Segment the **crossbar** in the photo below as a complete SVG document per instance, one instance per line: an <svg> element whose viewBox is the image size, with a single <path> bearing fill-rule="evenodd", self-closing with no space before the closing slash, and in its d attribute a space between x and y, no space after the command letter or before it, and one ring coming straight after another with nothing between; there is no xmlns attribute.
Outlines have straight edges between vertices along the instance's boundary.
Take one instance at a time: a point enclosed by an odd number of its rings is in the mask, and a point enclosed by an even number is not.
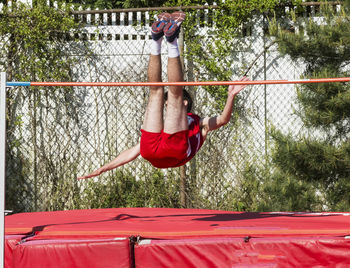
<svg viewBox="0 0 350 268"><path fill-rule="evenodd" d="M102 86L109 87L146 86L210 86L245 85L257 85L280 84L297 84L318 83L341 82L350 82L350 77L342 77L340 78L326 78L310 79L288 80L264 80L242 81L206 81L184 82L7 82L7 86L50 86L54 87L77 86Z"/></svg>

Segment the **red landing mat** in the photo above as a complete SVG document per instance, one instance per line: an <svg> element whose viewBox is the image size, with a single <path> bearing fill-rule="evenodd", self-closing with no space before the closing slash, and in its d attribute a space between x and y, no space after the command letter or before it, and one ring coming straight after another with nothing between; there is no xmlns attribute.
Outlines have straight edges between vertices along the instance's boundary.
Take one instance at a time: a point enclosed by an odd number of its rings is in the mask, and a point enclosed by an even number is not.
<svg viewBox="0 0 350 268"><path fill-rule="evenodd" d="M149 267L217 267L227 268L232 267L350 267L350 239L331 237L308 237L298 238L287 237L285 238L252 238L248 239L228 238L211 238L197 239L175 240L144 240L135 246L135 257L136 267L148 268Z"/></svg>
<svg viewBox="0 0 350 268"><path fill-rule="evenodd" d="M13 252L16 247L21 240L26 236L22 235L5 235L4 244L5 253L6 253L4 257L5 257L5 261L4 262L6 267L11 268L9 267L14 267L13 262L12 264L13 256Z"/></svg>
<svg viewBox="0 0 350 268"><path fill-rule="evenodd" d="M83 240L79 239L75 240L35 240L22 243L17 246L13 253L12 267L29 268L54 268L89 267L100 268L113 267L130 268L130 257L129 240L126 238L114 238L109 239Z"/></svg>
<svg viewBox="0 0 350 268"><path fill-rule="evenodd" d="M148 267L253 267L250 265L261 265L268 267L279 267L326 266L350 267L350 213L248 213L208 210L186 209L129 208L24 213L5 216L5 232L7 236L23 235L18 239L22 242L6 248L6 267ZM129 243L130 237L137 237L136 243Z"/></svg>

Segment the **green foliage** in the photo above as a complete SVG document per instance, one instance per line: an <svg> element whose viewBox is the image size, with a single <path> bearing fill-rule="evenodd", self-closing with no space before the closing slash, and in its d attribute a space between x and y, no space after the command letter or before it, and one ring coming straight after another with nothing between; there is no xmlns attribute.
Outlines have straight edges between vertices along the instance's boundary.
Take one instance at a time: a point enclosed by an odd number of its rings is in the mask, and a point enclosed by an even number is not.
<svg viewBox="0 0 350 268"><path fill-rule="evenodd" d="M300 180L302 183L312 185L314 184L318 186L320 191L324 192L326 200L318 200L328 207L334 209L347 210L349 205L349 197L348 192L350 189L348 179L350 176L350 142L346 142L335 145L327 141L304 137L296 141L291 135L285 136L276 130L272 130L272 136L276 143L275 151L272 157L273 162L282 173L296 180ZM314 191L318 190L315 187Z"/></svg>
<svg viewBox="0 0 350 268"><path fill-rule="evenodd" d="M56 148L50 146L48 142L53 142L58 128L64 131L67 135L71 135L70 127L78 123L77 116L80 103L75 93L68 88L52 90L41 88L15 88L8 91L7 98L7 129L6 204L7 208L17 211L30 210L36 210L40 202L51 196L54 201L56 193L64 192L65 196L56 199L57 204L48 203L44 205L48 208L54 208L66 203L72 193L62 189L74 189L74 184L63 180L62 171L74 165L61 160L66 158L66 152L61 152L60 156L55 159L48 158L56 153ZM2 44L0 50L1 60L0 65L2 70L7 70L8 80L17 81L71 81L71 66L73 62L66 56L67 36L78 31L79 26L69 14L70 9L68 5L62 5L59 9L48 7L46 1L37 1L33 8L26 4L14 2L11 7L4 7L0 19L0 36ZM54 120L61 123L53 130L49 131L47 124L47 99L52 100L58 107L63 107L55 112L49 120ZM32 154L28 154L25 147L32 142ZM48 196L39 196L43 186L47 190ZM24 99L28 102L28 107L23 107ZM47 137L45 142L43 135L45 129ZM61 122L65 117L65 125ZM23 121L24 116L27 120Z"/></svg>
<svg viewBox="0 0 350 268"><path fill-rule="evenodd" d="M39 81L43 79L52 80L63 79L64 81L69 79L69 72L70 60L65 56L62 48L65 47L67 34L71 34L74 29L79 29L78 25L69 14L70 9L67 5L58 10L50 7L46 5L46 1L43 1L44 4L37 3L35 7L31 9L28 5L21 3L14 3L12 7L4 7L3 14L0 19L0 36L7 39L1 50L2 55L7 54L6 61L0 65L6 66L10 80L27 81L35 80Z"/></svg>
<svg viewBox="0 0 350 268"><path fill-rule="evenodd" d="M329 140L343 139L350 131L350 126L345 122L350 119L350 84L334 83L329 83L327 84L310 84L299 88L298 93L298 100L302 108L297 112L307 127L318 127L326 132ZM310 77L314 78L335 77L343 77L347 75L344 72L328 71L321 70L318 75Z"/></svg>
<svg viewBox="0 0 350 268"><path fill-rule="evenodd" d="M312 17L306 20L296 16L292 11L291 16L293 22L300 26L300 30L296 32L286 31L281 26L276 23L276 19L272 22L275 24L271 28L271 34L278 37L277 41L279 45L279 50L284 54L288 54L294 59L302 59L307 65L307 73L309 74L313 73L320 68L339 71L350 56L350 49L348 45L350 40L348 15L345 8L338 15L331 6L324 5L322 9L323 22L316 20Z"/></svg>
<svg viewBox="0 0 350 268"><path fill-rule="evenodd" d="M262 1L254 0L247 1L217 1L218 9L210 10L208 14L209 22L201 22L201 24L209 23L203 26L210 26L207 32L203 33L198 32L197 25L198 16L205 16L197 11L188 11L189 15L184 23L186 46L186 58L193 63L193 72L197 80L213 80L224 81L236 79L243 75L247 71L233 66L238 59L238 52L245 46L244 39L239 38L242 34L243 29L251 22L254 21L256 15L260 16L265 12L272 10L279 1L273 0L264 0ZM217 100L218 105L217 110L222 110L226 98L227 88L215 86L206 88L209 93ZM204 5L207 1L182 1L181 5Z"/></svg>
<svg viewBox="0 0 350 268"><path fill-rule="evenodd" d="M259 176L259 170L255 167L251 165L246 165L243 170L242 175L237 177L235 183L236 183L232 203L233 207L232 210L241 211L259 211L262 193L261 188L264 184L262 183L266 180L266 176Z"/></svg>
<svg viewBox="0 0 350 268"><path fill-rule="evenodd" d="M296 141L290 135L285 136L275 129L272 133L272 137L276 142L275 151L273 155L273 161L279 168L284 170L287 174L293 174L300 179L307 181L320 181L327 184L332 182L337 177L346 178L350 176L350 157L349 153L350 147L350 143L343 143L338 146L335 146L326 141L317 140L310 138L304 137Z"/></svg>
<svg viewBox="0 0 350 268"><path fill-rule="evenodd" d="M237 191L235 194L235 209L241 211L309 211L322 210L323 206L319 196L317 196L316 187L311 183L298 178L291 174L281 172L277 169L272 169L264 167L259 167L252 164L248 164L242 174L242 178L238 179ZM273 166L269 162L267 166Z"/></svg>
<svg viewBox="0 0 350 268"><path fill-rule="evenodd" d="M81 200L79 204L85 207L94 208L127 207L179 207L179 189L174 185L179 185L169 178L165 178L164 174L159 170L154 169L149 178L137 179L126 171L116 170L112 176L100 182L91 180L86 184L81 196Z"/></svg>
<svg viewBox="0 0 350 268"><path fill-rule="evenodd" d="M157 7L162 6L168 2L165 0L159 0L155 1L147 0L127 0L123 1L117 0L112 1L106 0L73 0L72 3L77 4L88 7L102 9L106 9L127 8L131 8L152 7Z"/></svg>
<svg viewBox="0 0 350 268"><path fill-rule="evenodd" d="M276 178L282 175L293 180L308 185L323 198L314 201L316 206L319 201L324 204L323 209L338 210L346 210L350 208L349 188L350 168L350 128L349 123L350 109L350 102L349 85L342 83L324 83L322 84L310 84L298 86L297 102L300 108L297 113L313 135L298 136L284 135L276 129L272 129L271 135L275 143L275 149L272 155L273 164L277 167ZM349 5L350 1L346 1L339 13L332 7L326 4L322 6L320 16L324 19L316 20L312 17L307 19L298 17L292 12L290 18L300 31L292 32L287 30L274 20L271 29L271 34L275 36L281 53L289 55L292 59L304 62L306 66L303 76L307 78L332 77L340 77L349 76L349 70L346 66L350 60L350 48ZM299 200L301 195L296 195L295 200Z"/></svg>
<svg viewBox="0 0 350 268"><path fill-rule="evenodd" d="M155 0L157 1L151 0L127 0L123 1L117 1L118 5L119 5L123 8L131 8L148 7L159 7L167 4L168 1L166 0Z"/></svg>

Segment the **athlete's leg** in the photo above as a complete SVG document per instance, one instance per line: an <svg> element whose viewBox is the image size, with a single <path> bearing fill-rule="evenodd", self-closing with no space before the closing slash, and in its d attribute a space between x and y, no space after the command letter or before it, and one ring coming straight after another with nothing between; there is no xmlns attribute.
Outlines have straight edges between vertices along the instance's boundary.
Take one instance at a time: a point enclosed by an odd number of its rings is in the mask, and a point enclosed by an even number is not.
<svg viewBox="0 0 350 268"><path fill-rule="evenodd" d="M148 90L150 91L149 96L148 104L146 110L143 124L142 129L149 132L159 133L163 128L163 117L164 95L164 88L157 86L157 87L153 86ZM161 62L161 55L151 55L150 56L148 68L148 82L162 82L161 75L162 77Z"/></svg>
<svg viewBox="0 0 350 268"><path fill-rule="evenodd" d="M152 28L151 35L152 33L151 53L149 61L148 70L148 82L161 82L162 73L161 62L161 45L163 38L164 32L163 30L171 19L171 14L167 13L162 13L158 15L158 19L152 24ZM150 91L148 103L145 114L143 125L143 130L150 132L159 133L163 130L164 122L163 116L164 102L164 87L150 87Z"/></svg>
<svg viewBox="0 0 350 268"><path fill-rule="evenodd" d="M161 62L161 45L163 38L164 33L163 30L164 28L170 20L172 14L166 13L162 13L158 15L158 19L152 25L152 29L151 33L152 35L151 48L148 69L148 82L161 82L162 73ZM150 87L149 99L145 114L143 125L142 129L149 132L160 133L163 129L164 124L163 123L164 93L164 87Z"/></svg>
<svg viewBox="0 0 350 268"><path fill-rule="evenodd" d="M183 102L183 86L170 86L169 88L166 112L164 126L164 133L172 134L184 130L188 130L187 113L186 108ZM168 57L168 82L179 82L183 81L183 77L182 66L179 55L178 57Z"/></svg>
<svg viewBox="0 0 350 268"><path fill-rule="evenodd" d="M179 82L183 81L183 76L182 65L180 59L180 55L177 42L177 39L179 35L181 24L185 18L185 13L181 12L175 12L171 14L171 18L170 23L167 24L164 29L164 33L167 41L168 49L168 82ZM183 86L169 86L167 105L165 120L164 125L164 132L171 134L184 130L188 130L187 113L186 108L183 102Z"/></svg>

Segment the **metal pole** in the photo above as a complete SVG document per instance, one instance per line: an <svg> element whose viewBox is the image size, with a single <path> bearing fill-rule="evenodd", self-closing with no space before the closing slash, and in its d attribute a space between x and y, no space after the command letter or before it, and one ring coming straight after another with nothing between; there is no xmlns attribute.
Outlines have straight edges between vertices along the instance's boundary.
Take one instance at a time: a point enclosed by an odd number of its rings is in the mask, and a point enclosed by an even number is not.
<svg viewBox="0 0 350 268"><path fill-rule="evenodd" d="M264 121L265 133L264 138L265 142L264 147L265 145L265 163L267 168L268 150L268 130L267 111L267 86L265 83L264 88ZM265 28L265 24L267 23L265 14L263 14L263 24L262 22L263 28L262 32L264 55L263 59L264 61L264 80L268 79L267 78L267 52L266 43Z"/></svg>
<svg viewBox="0 0 350 268"><path fill-rule="evenodd" d="M179 168L180 170L180 204L182 208L186 208L186 183L186 166L184 165ZM180 53L180 57L182 68L183 73L185 69L184 62L184 36L183 29L180 33L178 40L179 51Z"/></svg>
<svg viewBox="0 0 350 268"><path fill-rule="evenodd" d="M6 73L1 71L0 82L0 235L1 239L0 254L0 267L4 267L4 244L5 212L5 168L6 146Z"/></svg>

